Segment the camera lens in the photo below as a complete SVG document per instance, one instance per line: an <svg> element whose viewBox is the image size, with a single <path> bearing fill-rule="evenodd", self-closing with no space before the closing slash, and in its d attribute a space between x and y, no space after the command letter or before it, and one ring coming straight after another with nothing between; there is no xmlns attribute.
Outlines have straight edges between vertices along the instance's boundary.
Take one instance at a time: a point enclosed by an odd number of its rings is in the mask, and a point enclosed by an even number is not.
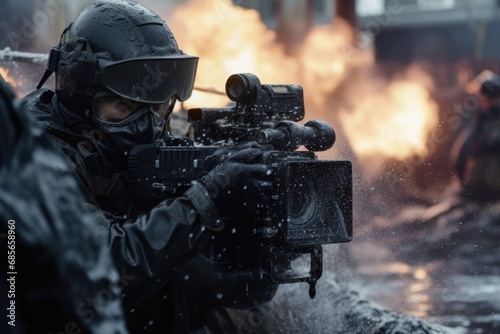
<svg viewBox="0 0 500 334"><path fill-rule="evenodd" d="M312 180L304 178L300 178L291 187L288 200L288 219L291 228L298 227L304 227L310 223L316 215L318 207L318 192Z"/></svg>

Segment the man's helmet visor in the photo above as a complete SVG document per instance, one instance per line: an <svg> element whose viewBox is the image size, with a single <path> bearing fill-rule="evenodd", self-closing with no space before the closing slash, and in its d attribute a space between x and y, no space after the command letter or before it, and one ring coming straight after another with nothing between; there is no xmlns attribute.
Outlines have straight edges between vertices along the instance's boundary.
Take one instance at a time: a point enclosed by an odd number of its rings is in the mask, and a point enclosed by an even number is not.
<svg viewBox="0 0 500 334"><path fill-rule="evenodd" d="M171 97L175 97L180 101L186 101L191 95L193 88L197 66L198 57L182 55L181 56L152 58L138 58L115 62L100 61L101 73L101 82L103 86L118 95L128 99L143 103L166 103Z"/></svg>

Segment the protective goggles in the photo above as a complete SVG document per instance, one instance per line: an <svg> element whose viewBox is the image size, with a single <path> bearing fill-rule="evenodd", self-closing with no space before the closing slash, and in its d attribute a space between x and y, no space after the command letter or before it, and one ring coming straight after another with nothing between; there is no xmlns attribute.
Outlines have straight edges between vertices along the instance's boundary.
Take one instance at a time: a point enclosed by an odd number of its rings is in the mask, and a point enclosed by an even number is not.
<svg viewBox="0 0 500 334"><path fill-rule="evenodd" d="M198 59L198 57L182 55L180 56L153 58L138 58L115 62L99 59L100 78L99 79L101 85L118 95L128 99L143 103L159 104L168 102L171 97L175 97L180 101L185 101L190 97L193 89Z"/></svg>
<svg viewBox="0 0 500 334"><path fill-rule="evenodd" d="M93 98L93 119L102 123L112 126L125 126L133 122L146 113L150 113L153 115L155 123L159 124L167 118L171 113L175 104L175 98L173 97L164 103L150 104L138 102L124 98L108 91L97 93Z"/></svg>
<svg viewBox="0 0 500 334"><path fill-rule="evenodd" d="M90 51L86 60L78 57L79 53L74 54L79 58L74 59L70 54L55 47L50 52L46 71L37 87L41 87L54 71L63 71L70 74L71 80L75 82L79 88L101 86L122 97L142 103L151 103L155 104L168 102L170 98L174 97L180 101L185 101L190 97L193 89L198 61L198 57L186 55L140 58L134 58L121 61L114 61L98 58Z"/></svg>

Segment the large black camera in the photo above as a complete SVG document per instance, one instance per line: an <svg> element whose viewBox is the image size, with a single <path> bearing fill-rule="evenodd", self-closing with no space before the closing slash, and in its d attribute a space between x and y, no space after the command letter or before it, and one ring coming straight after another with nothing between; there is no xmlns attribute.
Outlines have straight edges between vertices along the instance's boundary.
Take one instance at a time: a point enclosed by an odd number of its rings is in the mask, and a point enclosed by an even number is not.
<svg viewBox="0 0 500 334"><path fill-rule="evenodd" d="M322 244L349 242L352 238L352 170L350 161L319 161L313 151L329 150L335 140L335 133L329 125L322 121L309 121L303 126L296 123L304 118L304 104L302 87L295 85L262 85L257 77L251 74L236 74L229 77L226 84L226 94L236 104L226 108L201 108L188 110L188 121L192 124L189 138L166 138L154 144L136 146L131 150L129 160L129 174L131 193L138 201L151 204L167 198L180 196L214 166L213 155L215 151L235 152L243 147L257 146L264 150L265 162L271 169L274 177L271 196L264 198L255 198L255 203L263 208L252 217L241 217L231 225L239 228L218 234L205 253L214 264L227 269L228 274L239 272L235 277L245 276L246 281L266 280L277 284L299 282L309 282L311 299L315 294L315 285L322 273ZM239 299L260 299L253 296L247 285L241 292L241 297L233 291L227 302L229 307ZM302 270L295 264L300 255L306 255L307 270ZM308 151L296 151L303 144ZM226 277L224 281L232 281Z"/></svg>

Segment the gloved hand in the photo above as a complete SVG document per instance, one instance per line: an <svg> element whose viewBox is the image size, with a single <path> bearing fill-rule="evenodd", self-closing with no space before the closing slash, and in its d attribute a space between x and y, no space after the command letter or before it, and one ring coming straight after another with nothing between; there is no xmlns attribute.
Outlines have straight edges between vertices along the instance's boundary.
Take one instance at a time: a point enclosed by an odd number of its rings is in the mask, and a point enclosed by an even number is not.
<svg viewBox="0 0 500 334"><path fill-rule="evenodd" d="M238 156L240 155L250 155L242 159L247 161L249 163L258 163L262 161L262 150L256 143L252 142L237 146L239 147L236 152L234 147L226 146L222 146L218 148L215 152L204 161L204 167L207 171L211 171L211 170L219 165L223 162L229 159L240 159ZM253 152L251 153L242 153L244 152ZM248 149L256 149L250 151ZM239 154L236 157L235 154Z"/></svg>
<svg viewBox="0 0 500 334"><path fill-rule="evenodd" d="M199 213L204 223L212 230L219 231L225 227L223 217L235 217L255 214L259 203L263 201L272 185L271 180L271 168L263 164L263 152L257 148L249 148L230 155L220 164L214 168L187 191L186 195L191 201Z"/></svg>

